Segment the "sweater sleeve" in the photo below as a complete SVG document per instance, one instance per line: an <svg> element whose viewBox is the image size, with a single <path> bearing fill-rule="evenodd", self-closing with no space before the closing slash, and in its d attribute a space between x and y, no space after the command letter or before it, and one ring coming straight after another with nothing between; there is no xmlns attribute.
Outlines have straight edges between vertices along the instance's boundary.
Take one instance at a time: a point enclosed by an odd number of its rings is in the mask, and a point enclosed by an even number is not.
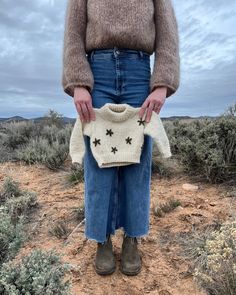
<svg viewBox="0 0 236 295"><path fill-rule="evenodd" d="M91 94L93 88L94 80L93 74L89 63L87 59L85 48L85 42L87 19L87 0L67 0L67 6L65 18L64 38L63 51L63 61L62 80L62 84L64 92L73 97L74 95L74 88L77 86L82 86L87 87Z"/></svg>
<svg viewBox="0 0 236 295"><path fill-rule="evenodd" d="M89 122L81 122L80 117L78 116L75 123L71 134L69 148L69 153L72 160L72 163L78 163L82 165L85 152L85 146L84 137L83 135L91 136L93 120Z"/></svg>
<svg viewBox="0 0 236 295"><path fill-rule="evenodd" d="M155 45L154 60L154 65L153 70L150 81L150 87L151 93L156 87L163 86L167 86L167 93L166 97L168 97L175 93L179 86L180 74L180 67L179 44L178 25L173 6L171 0L154 0L155 29L156 31Z"/></svg>
<svg viewBox="0 0 236 295"><path fill-rule="evenodd" d="M145 122L144 130L144 134L151 136L154 140L160 153L163 158L168 158L172 156L169 141L159 114L158 114L154 111L152 111L152 115L150 120L149 122Z"/></svg>

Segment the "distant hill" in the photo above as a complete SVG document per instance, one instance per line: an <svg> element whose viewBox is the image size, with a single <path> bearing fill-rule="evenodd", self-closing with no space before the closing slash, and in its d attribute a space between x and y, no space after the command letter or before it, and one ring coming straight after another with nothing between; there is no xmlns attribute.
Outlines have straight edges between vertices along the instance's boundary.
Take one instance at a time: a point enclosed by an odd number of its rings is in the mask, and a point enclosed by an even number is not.
<svg viewBox="0 0 236 295"><path fill-rule="evenodd" d="M207 119L205 118L211 119L215 119L219 117L220 116L200 116L196 117L184 116L171 116L169 117L160 117L164 120L177 120L175 119L184 120L188 120L203 119Z"/></svg>
<svg viewBox="0 0 236 295"><path fill-rule="evenodd" d="M31 120L37 123L38 122L42 121L44 117L39 117L28 119L24 118L20 116L12 116L14 117L4 118L0 118L0 122L14 122L12 121L18 122L23 121L27 121ZM169 117L160 117L164 120L174 120L178 119L179 120L186 120L203 119L207 118L211 119L215 119L219 116L201 116L197 117L183 116L171 116ZM65 124L72 123L74 123L76 118L62 117Z"/></svg>
<svg viewBox="0 0 236 295"><path fill-rule="evenodd" d="M14 117L4 118L0 118L0 122L5 122L16 121L20 122L18 121L27 121L29 120L20 116L12 116Z"/></svg>
<svg viewBox="0 0 236 295"><path fill-rule="evenodd" d="M21 117L22 116L12 116L14 117L4 118L0 118L0 122L11 122L15 121L13 122L28 121L33 121L37 123L38 122L42 121L45 118L43 117L38 117L29 119ZM75 120L75 118L62 117L64 122L64 123L68 124L66 123L73 123Z"/></svg>

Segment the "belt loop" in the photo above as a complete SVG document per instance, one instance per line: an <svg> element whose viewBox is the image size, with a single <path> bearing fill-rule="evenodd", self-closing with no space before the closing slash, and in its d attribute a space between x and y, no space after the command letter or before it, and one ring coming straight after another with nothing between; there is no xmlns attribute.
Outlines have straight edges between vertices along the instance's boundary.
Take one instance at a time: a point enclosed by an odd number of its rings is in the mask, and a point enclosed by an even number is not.
<svg viewBox="0 0 236 295"><path fill-rule="evenodd" d="M113 46L113 53L114 57L118 57L117 56L116 50L118 50L118 47L117 46Z"/></svg>
<svg viewBox="0 0 236 295"><path fill-rule="evenodd" d="M94 50L92 50L91 55L91 60L93 61Z"/></svg>
<svg viewBox="0 0 236 295"><path fill-rule="evenodd" d="M142 60L143 57L143 53L142 50L139 50L139 54Z"/></svg>

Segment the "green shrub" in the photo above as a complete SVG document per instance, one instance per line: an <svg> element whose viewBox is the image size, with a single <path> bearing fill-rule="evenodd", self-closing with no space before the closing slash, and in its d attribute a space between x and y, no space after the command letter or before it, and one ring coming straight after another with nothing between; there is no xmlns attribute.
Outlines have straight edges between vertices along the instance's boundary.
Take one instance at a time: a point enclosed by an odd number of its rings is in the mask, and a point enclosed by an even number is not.
<svg viewBox="0 0 236 295"><path fill-rule="evenodd" d="M69 153L69 142L72 129L72 124L64 124L63 117L52 110L50 110L48 115L36 122L32 121L20 122L0 123L0 141L1 157L0 162L9 161L24 161L27 165L39 163L44 165L50 169L55 170L59 169L64 163Z"/></svg>
<svg viewBox="0 0 236 295"><path fill-rule="evenodd" d="M68 176L67 180L69 184L75 185L84 181L84 166L80 164L76 163L74 163L73 165L72 163L72 168L70 174Z"/></svg>
<svg viewBox="0 0 236 295"><path fill-rule="evenodd" d="M0 261L0 265L4 262L9 260L13 258L17 253L25 239L23 232L23 224L21 219L20 218L17 224L13 224L10 215L5 212L4 212L3 208L0 208Z"/></svg>
<svg viewBox="0 0 236 295"><path fill-rule="evenodd" d="M3 163L11 161L14 159L15 159L15 151L14 151L9 148L5 146L4 147L1 140L1 136L0 139L0 151L1 149L0 163Z"/></svg>
<svg viewBox="0 0 236 295"><path fill-rule="evenodd" d="M31 209L36 207L38 205L36 193L32 192L27 192L22 195L16 198L11 198L6 200L5 205L6 210L11 217L14 222L15 222L22 216L26 216L29 212L30 214Z"/></svg>
<svg viewBox="0 0 236 295"><path fill-rule="evenodd" d="M45 252L39 249L32 251L32 253L24 257L23 257L22 261L17 264L11 263L4 263L0 272L0 294L5 295L39 295L43 294L48 295L67 295L71 294L70 287L70 283L68 280L64 282L63 278L66 272L70 268L68 264L62 264L60 257L52 250L48 252Z"/></svg>
<svg viewBox="0 0 236 295"><path fill-rule="evenodd" d="M69 225L67 221L62 219L63 220L59 220L52 224L50 228L49 229L49 233L53 236L57 237L58 239L62 239L67 238L70 232L69 227Z"/></svg>
<svg viewBox="0 0 236 295"><path fill-rule="evenodd" d="M49 125L43 126L43 127L39 136L45 139L46 139L49 145L53 145L53 143L57 141L58 142L61 144L64 144L69 145L70 135L72 130L72 126L69 124L63 128L59 128L55 125L53 125L47 126Z"/></svg>
<svg viewBox="0 0 236 295"><path fill-rule="evenodd" d="M10 148L13 150L17 148L21 145L27 143L31 137L34 137L37 132L37 130L35 124L31 121L24 121L20 122L11 122L2 124L1 133L2 145Z"/></svg>
<svg viewBox="0 0 236 295"><path fill-rule="evenodd" d="M2 210L4 210L11 218L13 222L17 222L17 221L21 216L25 216L29 213L32 208L36 207L37 203L37 196L35 192L31 192L25 191L20 189L19 184L19 182L13 180L11 177L7 176L5 180L4 181L2 190L0 194L0 202L2 206Z"/></svg>
<svg viewBox="0 0 236 295"><path fill-rule="evenodd" d="M23 161L27 164L34 164L39 163L43 164L47 167L52 170L56 170L60 168L61 167L68 156L69 152L68 148L68 144L61 144L57 141L54 141L52 145L49 144L47 139L45 138L40 137L36 139L31 139L29 143L25 146L20 149L17 154L18 159Z"/></svg>
<svg viewBox="0 0 236 295"><path fill-rule="evenodd" d="M171 238L172 242L177 241L181 246L180 255L191 261L191 268L194 280L200 286L206 290L208 295L223 295L236 294L236 219L229 221L223 224L221 224L218 220L214 223L206 226L203 230L194 229L190 232L177 233L176 236Z"/></svg>
<svg viewBox="0 0 236 295"><path fill-rule="evenodd" d="M6 199L12 198L15 197L19 197L22 193L22 192L19 187L19 182L13 180L11 177L7 176L3 183L3 187L0 196L0 203L2 203L6 201Z"/></svg>
<svg viewBox="0 0 236 295"><path fill-rule="evenodd" d="M186 172L203 176L210 182L216 183L226 181L231 181L235 182L236 178L236 117L232 116L223 116L213 120L207 119L197 120L187 123L179 121L173 121L173 129L168 130L171 146L172 153L175 154L184 166Z"/></svg>
<svg viewBox="0 0 236 295"><path fill-rule="evenodd" d="M18 160L24 161L27 164L31 164L42 163L44 160L46 152L48 148L48 143L46 139L40 137L40 138L33 139L35 138L30 139L29 143L26 145L21 147L17 152L17 156Z"/></svg>
<svg viewBox="0 0 236 295"><path fill-rule="evenodd" d="M161 217L165 215L165 213L168 213L172 211L176 208L181 205L181 202L179 200L172 198L171 197L168 201L155 207L154 210L154 215L159 216L157 217Z"/></svg>
<svg viewBox="0 0 236 295"><path fill-rule="evenodd" d="M170 178L180 174L183 173L184 169L177 159L174 157L169 158L171 159L166 159L158 156L158 152L156 156L154 152L153 151L152 166L152 172L153 174L158 173L160 177Z"/></svg>
<svg viewBox="0 0 236 295"><path fill-rule="evenodd" d="M51 170L58 170L64 163L67 158L69 153L68 146L67 144L60 144L59 141L55 141L52 146L48 147L44 157L44 161L42 162L45 166Z"/></svg>
<svg viewBox="0 0 236 295"><path fill-rule="evenodd" d="M195 279L209 294L214 295L223 295L236 294L236 221L230 223L226 223L222 225L220 229L212 232L208 237L203 247L198 247L196 250L198 251L198 255L203 258L203 262L197 265L195 269L193 274Z"/></svg>
<svg viewBox="0 0 236 295"><path fill-rule="evenodd" d="M42 124L50 126L54 125L58 127L58 128L62 128L64 125L63 116L57 112L51 109L50 109L48 113L42 118Z"/></svg>
<svg viewBox="0 0 236 295"><path fill-rule="evenodd" d="M205 246L207 240L210 236L213 231L219 230L222 224L218 221L216 221L212 224L209 224L204 227L204 229L200 230L194 227L193 226L192 231L188 232L181 232L177 234L176 235L176 240L177 240L180 245L181 243L181 249L180 254L185 257L191 261L192 261L193 265L194 268L198 266L204 267L207 256L205 255L199 255L199 253L203 248L204 250L204 244ZM173 241L175 238L172 238Z"/></svg>
<svg viewBox="0 0 236 295"><path fill-rule="evenodd" d="M235 103L229 106L226 110L226 111L223 112L222 115L227 116L234 116L235 118L236 114L236 101Z"/></svg>

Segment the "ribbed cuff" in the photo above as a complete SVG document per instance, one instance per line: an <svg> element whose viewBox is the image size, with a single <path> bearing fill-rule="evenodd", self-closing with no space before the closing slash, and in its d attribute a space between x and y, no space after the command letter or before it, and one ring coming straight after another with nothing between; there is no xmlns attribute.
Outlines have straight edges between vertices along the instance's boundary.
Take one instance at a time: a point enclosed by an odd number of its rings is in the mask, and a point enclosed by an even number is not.
<svg viewBox="0 0 236 295"><path fill-rule="evenodd" d="M173 155L172 154L169 150L168 152L163 153L160 155L164 158L169 158Z"/></svg>
<svg viewBox="0 0 236 295"><path fill-rule="evenodd" d="M91 95L93 86L85 83L80 82L76 82L74 83L69 83L64 86L64 92L69 95L69 96L74 97L74 91L75 87L86 87L90 93Z"/></svg>
<svg viewBox="0 0 236 295"><path fill-rule="evenodd" d="M154 88L163 87L167 87L167 89L166 98L167 98L174 94L177 90L177 89L170 85L166 83L158 82L160 83L156 83L150 86L151 93L152 92L156 89Z"/></svg>
<svg viewBox="0 0 236 295"><path fill-rule="evenodd" d="M76 163L81 164L83 164L83 157L85 156L78 154L74 154L76 155L71 156L73 155L70 155L72 160L72 164Z"/></svg>

